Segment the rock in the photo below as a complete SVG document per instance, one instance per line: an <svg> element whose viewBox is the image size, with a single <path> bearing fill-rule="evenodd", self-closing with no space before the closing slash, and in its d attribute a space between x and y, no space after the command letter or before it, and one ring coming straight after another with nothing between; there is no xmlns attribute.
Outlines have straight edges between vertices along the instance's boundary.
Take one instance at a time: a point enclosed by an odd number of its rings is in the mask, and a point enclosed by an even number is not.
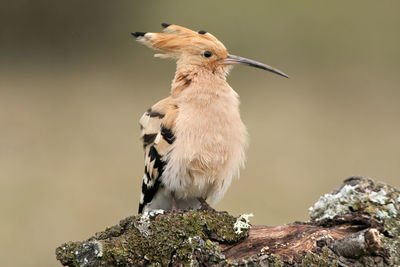
<svg viewBox="0 0 400 267"><path fill-rule="evenodd" d="M237 266L400 266L400 191L387 184L375 182L370 178L352 177L344 181L343 185L329 194L322 196L310 209L311 221L294 223L281 226L250 226L248 219L250 215L235 217L225 212L207 211L166 212L156 211L123 219L118 225L110 227L83 242L67 242L56 249L57 259L66 266Z"/></svg>

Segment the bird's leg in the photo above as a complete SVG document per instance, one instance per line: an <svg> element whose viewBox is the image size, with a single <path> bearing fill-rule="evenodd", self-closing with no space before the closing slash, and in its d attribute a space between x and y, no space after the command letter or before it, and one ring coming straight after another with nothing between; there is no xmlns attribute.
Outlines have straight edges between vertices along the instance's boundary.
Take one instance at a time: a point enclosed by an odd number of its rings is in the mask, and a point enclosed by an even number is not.
<svg viewBox="0 0 400 267"><path fill-rule="evenodd" d="M175 196L174 192L171 192L171 196L172 206L171 211L173 212L177 212L178 210L178 209Z"/></svg>
<svg viewBox="0 0 400 267"><path fill-rule="evenodd" d="M215 209L214 209L208 204L204 198L200 197L199 196L198 201L199 201L201 205L199 209L199 210L204 211L210 211L215 212Z"/></svg>

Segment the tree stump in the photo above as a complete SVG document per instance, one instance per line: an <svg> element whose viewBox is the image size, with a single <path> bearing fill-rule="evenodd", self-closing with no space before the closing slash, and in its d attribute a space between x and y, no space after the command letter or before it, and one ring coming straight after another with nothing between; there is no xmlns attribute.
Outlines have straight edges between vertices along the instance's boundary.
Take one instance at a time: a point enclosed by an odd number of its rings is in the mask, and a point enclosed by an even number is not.
<svg viewBox="0 0 400 267"><path fill-rule="evenodd" d="M67 242L56 249L56 257L64 266L400 266L400 191L389 185L361 177L352 177L345 180L343 185L332 192L321 197L310 209L310 221L293 223L281 226L250 226L248 219L249 215L234 217L225 212L207 211L165 212L160 210L126 218L117 225L108 228L81 242Z"/></svg>

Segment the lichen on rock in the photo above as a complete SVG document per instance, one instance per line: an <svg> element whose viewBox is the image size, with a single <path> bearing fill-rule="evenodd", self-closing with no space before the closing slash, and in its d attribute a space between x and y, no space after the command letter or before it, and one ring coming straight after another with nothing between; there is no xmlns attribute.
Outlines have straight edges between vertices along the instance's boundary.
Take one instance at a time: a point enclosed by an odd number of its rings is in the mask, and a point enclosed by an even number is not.
<svg viewBox="0 0 400 267"><path fill-rule="evenodd" d="M309 210L310 218L314 220L331 219L335 217L351 213L355 211L364 212L375 215L379 218L382 219L389 217L395 218L399 213L400 209L400 204L394 200L400 196L399 191L393 187L383 183L375 182L370 178L352 177L345 181L343 186L329 194L326 194L319 199Z"/></svg>
<svg viewBox="0 0 400 267"><path fill-rule="evenodd" d="M253 217L254 216L251 212L251 214L243 214L239 216L234 224L233 228L234 228L236 234L240 234L244 231L242 230L248 230L250 227L250 222L249 217Z"/></svg>
<svg viewBox="0 0 400 267"><path fill-rule="evenodd" d="M280 226L249 226L249 213L238 217L232 216L225 212L207 211L186 211L172 212L156 211L126 218L117 225L112 226L82 242L67 242L56 249L56 257L63 265L74 266L400 266L400 191L387 184L376 182L368 178L352 177L344 181L343 185L329 194L325 194L310 209L311 222L301 222Z"/></svg>
<svg viewBox="0 0 400 267"><path fill-rule="evenodd" d="M224 212L192 211L178 213L170 213L165 216L160 212L129 217L121 221L119 225L107 229L84 242L69 242L56 249L57 257L64 265L77 266L95 266L86 264L88 258L98 266L106 266L114 264L121 265L139 265L146 266L150 264L166 266L172 262L193 265L198 261L197 257L202 258L206 257L217 262L224 260L224 255L220 253L219 246L212 241L235 243L247 236L249 230L243 229L240 234L235 233L234 224L238 219ZM93 247L94 242L98 242L96 248ZM121 230L116 232L116 228ZM82 251L86 251L84 256Z"/></svg>
<svg viewBox="0 0 400 267"><path fill-rule="evenodd" d="M380 251L387 256L388 266L400 266L400 204L398 200L400 199L400 191L397 189L387 184L373 181L372 179L360 177L352 177L345 180L343 186L329 194L323 196L309 209L310 213L310 218L315 221L320 221L326 219L332 219L338 216L349 214L356 212L363 214L367 214L377 219L380 225L382 225L379 237L382 242L382 248ZM365 261L370 260L365 257Z"/></svg>

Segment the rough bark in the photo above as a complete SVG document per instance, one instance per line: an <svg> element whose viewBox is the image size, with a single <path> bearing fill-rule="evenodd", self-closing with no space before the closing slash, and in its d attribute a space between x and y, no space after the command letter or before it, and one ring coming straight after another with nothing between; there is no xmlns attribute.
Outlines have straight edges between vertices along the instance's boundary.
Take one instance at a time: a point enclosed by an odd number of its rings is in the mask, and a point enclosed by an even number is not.
<svg viewBox="0 0 400 267"><path fill-rule="evenodd" d="M400 191L387 184L375 182L370 178L352 177L344 181L343 185L329 194L322 196L310 209L310 222L298 222L281 226L249 226L247 216L234 217L225 212L205 211L191 211L174 213L158 211L140 216L132 216L82 242L67 242L56 249L57 259L65 266L286 266L400 266Z"/></svg>

